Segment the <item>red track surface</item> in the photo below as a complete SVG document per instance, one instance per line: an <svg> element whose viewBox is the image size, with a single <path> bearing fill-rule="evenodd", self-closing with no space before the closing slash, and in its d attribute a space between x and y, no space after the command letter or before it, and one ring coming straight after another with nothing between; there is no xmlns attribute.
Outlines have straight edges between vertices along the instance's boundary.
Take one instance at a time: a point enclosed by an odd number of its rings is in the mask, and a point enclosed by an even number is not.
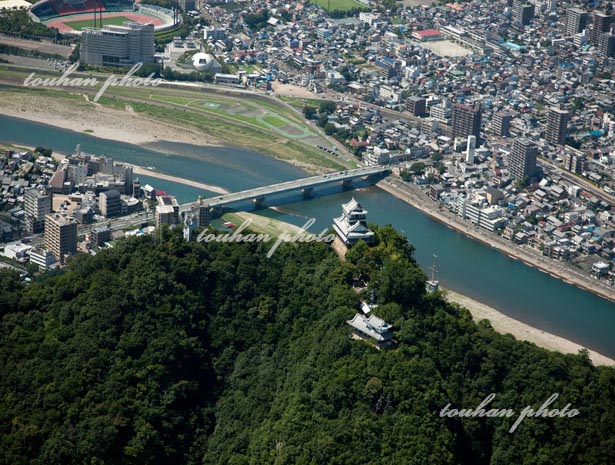
<svg viewBox="0 0 615 465"><path fill-rule="evenodd" d="M107 13L103 12L103 26L104 24L104 19L112 17L124 17L128 18L132 21L149 24L156 26L162 25L163 21L157 18L151 16L130 12L124 12L120 11L120 12ZM87 13L89 14L77 15L73 15L69 17L63 17L50 22L46 24L49 27L53 27L58 29L60 33L61 33L73 30L74 29L65 23L80 20L84 20L91 18L93 24L93 13Z"/></svg>

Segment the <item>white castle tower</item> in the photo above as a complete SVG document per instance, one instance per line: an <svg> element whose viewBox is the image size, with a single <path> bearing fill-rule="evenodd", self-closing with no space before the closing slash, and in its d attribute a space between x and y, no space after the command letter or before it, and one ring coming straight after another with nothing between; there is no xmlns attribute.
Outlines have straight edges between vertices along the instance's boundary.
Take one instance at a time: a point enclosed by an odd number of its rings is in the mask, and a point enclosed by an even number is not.
<svg viewBox="0 0 615 465"><path fill-rule="evenodd" d="M339 239L347 246L353 245L360 240L370 244L374 238L374 232L368 229L366 217L367 212L353 197L350 202L342 205L342 216L334 219L333 224L334 229Z"/></svg>

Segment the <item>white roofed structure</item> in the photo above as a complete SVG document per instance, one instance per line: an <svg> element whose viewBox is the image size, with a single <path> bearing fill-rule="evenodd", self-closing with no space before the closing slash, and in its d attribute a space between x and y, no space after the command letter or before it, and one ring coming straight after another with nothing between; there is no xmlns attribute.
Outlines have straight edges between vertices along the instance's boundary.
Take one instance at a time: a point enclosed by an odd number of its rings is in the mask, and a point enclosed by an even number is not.
<svg viewBox="0 0 615 465"><path fill-rule="evenodd" d="M366 221L367 211L353 197L351 201L342 205L342 216L333 220L333 226L336 233L345 245L352 245L361 240L367 243L373 242L374 234L367 226L367 219Z"/></svg>
<svg viewBox="0 0 615 465"><path fill-rule="evenodd" d="M389 347L394 343L393 339L394 335L391 331L392 325L386 322L382 319L372 314L371 316L367 317L357 313L352 320L347 320L347 324L353 328L353 334L357 337L366 341L373 342L378 349Z"/></svg>

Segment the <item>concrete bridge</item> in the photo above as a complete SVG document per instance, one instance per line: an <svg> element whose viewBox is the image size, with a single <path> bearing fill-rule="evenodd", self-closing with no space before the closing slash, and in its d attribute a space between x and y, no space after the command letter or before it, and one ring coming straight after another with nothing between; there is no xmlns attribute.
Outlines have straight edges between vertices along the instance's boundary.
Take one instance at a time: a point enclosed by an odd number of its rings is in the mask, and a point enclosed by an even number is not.
<svg viewBox="0 0 615 465"><path fill-rule="evenodd" d="M234 203L245 201L252 201L258 209L266 207L266 196L274 194L278 194L289 193L295 191L301 191L305 198L312 197L314 188L329 184L340 183L344 189L348 189L352 188L354 180L365 178L375 181L389 172L389 168L382 166L371 166L352 169L284 182L262 187L226 194L216 197L204 199L199 206L193 202L181 205L180 212L186 212L197 206L209 207L212 211Z"/></svg>

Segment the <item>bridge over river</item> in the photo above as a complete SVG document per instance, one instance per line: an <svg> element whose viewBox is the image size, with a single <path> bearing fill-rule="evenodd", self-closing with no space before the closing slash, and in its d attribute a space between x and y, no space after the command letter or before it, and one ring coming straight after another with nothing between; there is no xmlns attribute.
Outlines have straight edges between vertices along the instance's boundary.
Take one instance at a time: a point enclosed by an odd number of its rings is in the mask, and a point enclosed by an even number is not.
<svg viewBox="0 0 615 465"><path fill-rule="evenodd" d="M314 176L270 185L227 194L202 200L198 203L193 202L180 205L180 212L187 212L196 207L207 207L214 212L225 206L235 203L248 201L252 201L258 208L266 207L266 197L276 194L282 194L300 191L307 198L312 197L314 188L337 183L341 184L343 188L349 189L353 187L353 182L358 179L367 179L373 183L389 172L389 168L384 166L370 166Z"/></svg>

